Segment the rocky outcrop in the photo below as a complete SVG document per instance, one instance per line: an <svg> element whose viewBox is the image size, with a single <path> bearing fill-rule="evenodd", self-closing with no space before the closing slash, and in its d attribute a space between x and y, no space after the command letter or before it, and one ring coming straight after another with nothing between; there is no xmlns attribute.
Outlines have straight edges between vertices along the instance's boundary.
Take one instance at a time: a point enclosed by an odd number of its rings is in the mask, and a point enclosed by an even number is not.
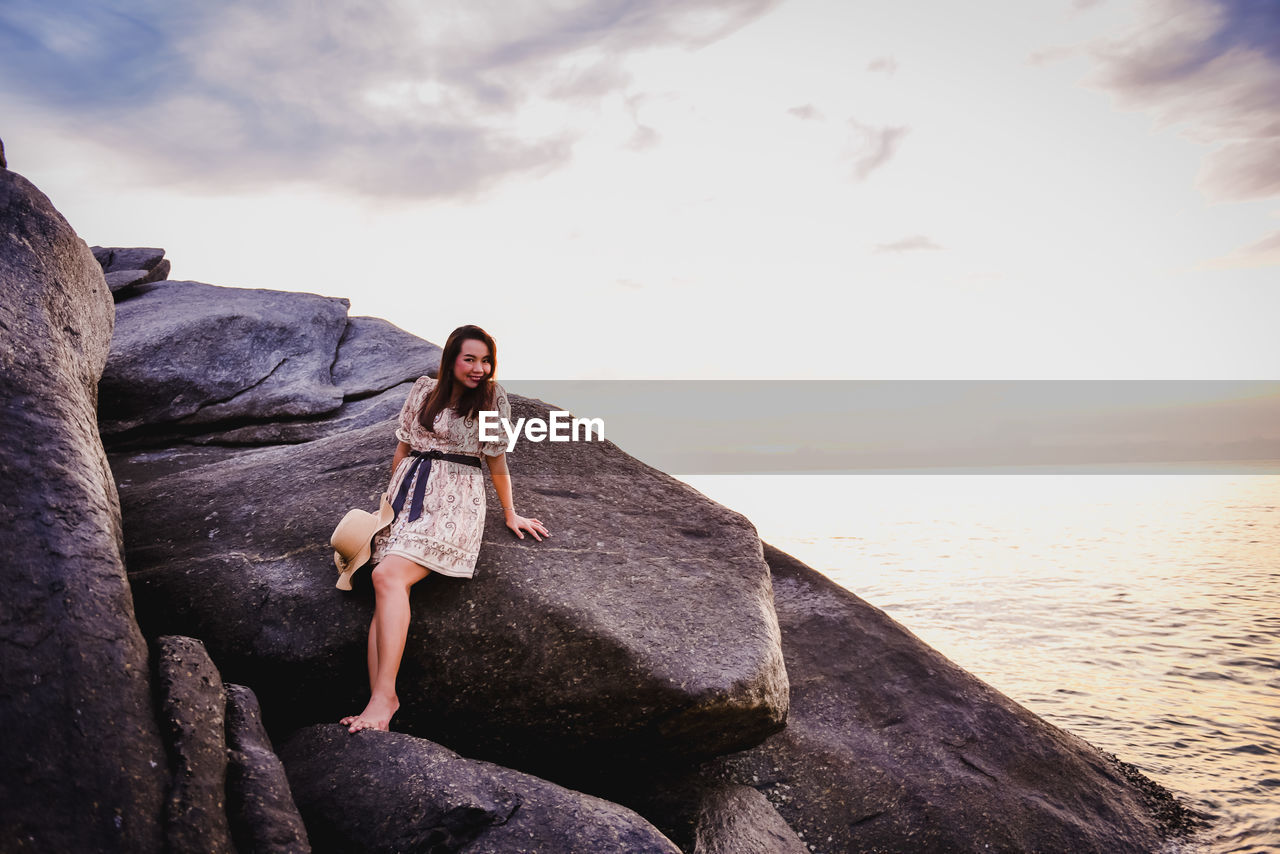
<svg viewBox="0 0 1280 854"><path fill-rule="evenodd" d="M785 821L766 797L753 786L719 780L705 774L685 774L683 778L645 779L638 789L633 781L628 781L633 807L641 808L682 851L698 854L810 854L810 850ZM627 797L629 793L618 791L613 795Z"/></svg>
<svg viewBox="0 0 1280 854"><path fill-rule="evenodd" d="M879 611L757 539L750 522L605 443L522 444L509 458L522 511L556 524L547 543L517 540L491 516L475 579L432 577L415 587L413 618L398 684L402 706L393 724L406 738L519 770L633 808L685 851L820 851L1155 850L1167 828L1125 766L1036 717L947 661ZM334 590L327 538L335 521L352 505L372 507L387 482L394 418L409 384L379 356L408 336L396 328L351 320L339 341L328 380L342 398L341 407L306 417L215 422L204 435L146 434L146 421L110 456L122 496L127 558L142 626L149 635L184 631L203 637L226 675L257 690L278 743L296 730L326 733L325 755L353 738L329 722L363 707L365 638L373 602L364 571L351 595ZM343 817L345 830L327 826L332 809L302 807L313 832L364 833L367 817ZM548 416L545 403L515 397L514 417ZM293 754L285 760L295 789L314 773ZM333 804L342 785L331 779L317 803ZM391 779L385 798L408 797ZM420 777L405 773L398 785L418 787ZM262 442L256 449L214 442ZM405 838L427 838L415 823Z"/></svg>
<svg viewBox="0 0 1280 854"><path fill-rule="evenodd" d="M135 294L134 286L166 279L171 269L170 262L164 258L164 250L156 248L111 248L95 246L91 248L95 258L102 267L106 281L116 302Z"/></svg>
<svg viewBox="0 0 1280 854"><path fill-rule="evenodd" d="M792 557L766 544L791 687L792 706L786 729L748 750L713 760L682 779L653 780L609 795L635 808L671 835L694 803L703 811L719 811L715 785L729 782L758 788L814 853L854 852L1156 852L1171 832L1188 826L1188 813L1149 781L1135 786L1133 770L1076 737L1046 722L950 662L880 611ZM683 805L670 803L671 791L686 792Z"/></svg>
<svg viewBox="0 0 1280 854"><path fill-rule="evenodd" d="M228 769L226 787L228 817L236 849L243 854L305 854L311 850L306 830L292 795L284 767L274 750L262 722L259 703L251 689L241 685L224 684L226 695L226 739L228 751Z"/></svg>
<svg viewBox="0 0 1280 854"><path fill-rule="evenodd" d="M283 768L263 728L257 698L248 687L223 683L218 670L200 640L180 636L162 636L153 641L156 699L170 757L171 776L163 820L166 851L189 853L309 854L311 848Z"/></svg>
<svg viewBox="0 0 1280 854"><path fill-rule="evenodd" d="M353 736L341 725L331 724L303 728L282 745L280 753L304 819L311 830L316 852L398 854L463 851L506 852L625 852L629 854L678 854L679 849L640 816L622 806L487 762L471 760L430 741L397 732L363 731Z"/></svg>
<svg viewBox="0 0 1280 854"><path fill-rule="evenodd" d="M225 729L226 697L219 674L200 641L189 637L165 636L156 639L154 661L159 710L171 758L171 777L166 805L165 826L166 848L170 851L224 853L235 853L227 818L225 799L227 764Z"/></svg>
<svg viewBox="0 0 1280 854"><path fill-rule="evenodd" d="M118 496L96 426L97 383L106 361L113 328L112 301L100 267L88 248L39 190L15 172L0 170L0 275L5 299L0 303L0 488L3 595L0 604L0 806L0 836L6 847L51 851L161 851L160 821L167 772L165 752L152 708L147 647L136 623L123 564Z"/></svg>
<svg viewBox="0 0 1280 854"><path fill-rule="evenodd" d="M701 757L754 744L783 725L787 692L768 575L754 530L745 519L602 442L526 445L509 459L524 513L559 522L550 541L519 540L491 513L474 579L429 578L415 589L413 620L398 688L402 704L396 727L480 758L498 757L523 770L568 772L626 760ZM142 624L149 635L185 631L203 638L227 679L251 686L265 705L269 726L284 728L339 718L362 708L367 688L364 651L373 602L364 572L353 595L336 590L328 534L350 505L373 506L386 481L395 440L387 421L307 443L206 457L182 466L150 451L115 459L125 511L126 555ZM548 416L547 408L516 398L513 417Z"/></svg>
<svg viewBox="0 0 1280 854"><path fill-rule="evenodd" d="M475 579L430 578L414 588L414 615L400 677L399 732L351 734L331 721L361 708L366 690L365 639L373 602L365 571L352 594L336 591L327 535L350 505L372 507L390 472L392 416L438 349L376 319L347 317L346 300L165 281L131 285L115 313L101 264L32 186L0 170L0 259L9 301L1 308L0 499L10 516L0 636L14 655L1 656L0 837L33 850L310 850L593 850L727 852L1157 851L1180 809L1159 787L1079 739L1049 725L938 655L888 617L757 538L750 522L606 443L523 444L510 459L521 509L552 524L553 540L518 540L491 516ZM517 397L515 416L547 416L546 404ZM96 408L112 448L109 471L93 417ZM117 259L143 270L155 253ZM154 680L142 634L156 641Z"/></svg>
<svg viewBox="0 0 1280 854"><path fill-rule="evenodd" d="M107 440L144 424L204 425L219 422L319 415L338 409L344 399L341 390L330 381L332 363L346 325L347 301L312 295L223 288L198 283L165 281L137 287L136 294L116 307L117 329L101 384L102 406L99 416L102 434ZM165 358L156 360L156 341L164 341Z"/></svg>
<svg viewBox="0 0 1280 854"><path fill-rule="evenodd" d="M100 429L105 440L115 447L148 447L185 442L257 445L308 441L396 415L407 390L380 398L381 393L439 368L439 349L377 318L348 318L348 300L301 293L219 287L196 282L166 281L141 285L116 307L117 329L101 384Z"/></svg>

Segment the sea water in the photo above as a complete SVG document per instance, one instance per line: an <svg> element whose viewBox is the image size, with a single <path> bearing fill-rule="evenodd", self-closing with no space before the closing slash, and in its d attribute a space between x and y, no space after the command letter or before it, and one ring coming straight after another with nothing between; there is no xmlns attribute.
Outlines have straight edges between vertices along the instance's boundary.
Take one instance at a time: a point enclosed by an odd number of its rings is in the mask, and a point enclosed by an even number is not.
<svg viewBox="0 0 1280 854"><path fill-rule="evenodd" d="M687 475L679 479L752 520L763 540L796 557L886 612L953 661L1051 722L1134 764L1215 822L1191 848L1215 853L1280 851L1280 475L1273 464L1266 474L1071 474L1067 473L787 475Z"/></svg>

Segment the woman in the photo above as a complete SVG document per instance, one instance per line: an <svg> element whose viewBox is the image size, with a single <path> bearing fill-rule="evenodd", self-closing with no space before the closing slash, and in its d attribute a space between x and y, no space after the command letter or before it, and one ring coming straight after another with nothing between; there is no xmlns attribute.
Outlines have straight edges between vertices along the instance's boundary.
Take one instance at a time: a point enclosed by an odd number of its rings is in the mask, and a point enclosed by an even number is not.
<svg viewBox="0 0 1280 854"><path fill-rule="evenodd" d="M395 451L388 494L396 513L393 523L374 537L371 559L376 606L367 641L371 697L363 712L340 720L353 733L363 729L386 730L399 705L394 684L409 631L409 589L433 570L443 575L472 578L484 528L485 494L479 456L487 458L490 475L504 512L507 527L523 540L526 531L539 541L549 533L538 519L521 517L514 509L510 477L505 459L506 435L491 443L479 441L479 411L498 411L502 418L510 419L510 406L504 389L492 379L496 371L496 345L492 337L477 325L457 327L444 345L438 381L425 376L418 379L403 406L395 433L399 443Z"/></svg>

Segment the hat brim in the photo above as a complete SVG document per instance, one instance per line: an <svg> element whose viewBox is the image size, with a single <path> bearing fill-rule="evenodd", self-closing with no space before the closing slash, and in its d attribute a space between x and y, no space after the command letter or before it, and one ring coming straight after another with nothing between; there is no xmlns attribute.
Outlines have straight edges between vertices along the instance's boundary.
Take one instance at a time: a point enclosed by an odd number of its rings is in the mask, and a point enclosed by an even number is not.
<svg viewBox="0 0 1280 854"><path fill-rule="evenodd" d="M375 536L394 521L395 514L385 492L381 496L379 511L372 530L367 538L362 537L362 546L348 562L339 551L334 550L334 561L339 573L335 587L345 591L352 591L352 576L370 559L372 552L372 541Z"/></svg>

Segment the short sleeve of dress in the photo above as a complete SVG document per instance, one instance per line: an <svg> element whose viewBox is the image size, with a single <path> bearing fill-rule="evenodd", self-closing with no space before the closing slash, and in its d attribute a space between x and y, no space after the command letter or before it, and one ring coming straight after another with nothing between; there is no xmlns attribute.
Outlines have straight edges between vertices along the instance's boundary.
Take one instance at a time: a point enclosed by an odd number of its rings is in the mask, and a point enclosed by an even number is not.
<svg viewBox="0 0 1280 854"><path fill-rule="evenodd" d="M485 456L495 457L506 452L508 443L507 435L505 429L499 428L500 437L497 441L480 442L481 451ZM509 424L511 419L511 409L507 394L502 386L495 382L495 408L500 418Z"/></svg>
<svg viewBox="0 0 1280 854"><path fill-rule="evenodd" d="M410 444L413 431L412 425L425 401L426 397L435 381L427 376L422 376L415 383L408 395L399 415L395 432L396 438L401 442Z"/></svg>

